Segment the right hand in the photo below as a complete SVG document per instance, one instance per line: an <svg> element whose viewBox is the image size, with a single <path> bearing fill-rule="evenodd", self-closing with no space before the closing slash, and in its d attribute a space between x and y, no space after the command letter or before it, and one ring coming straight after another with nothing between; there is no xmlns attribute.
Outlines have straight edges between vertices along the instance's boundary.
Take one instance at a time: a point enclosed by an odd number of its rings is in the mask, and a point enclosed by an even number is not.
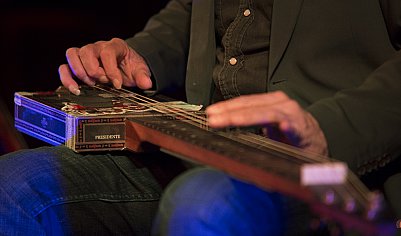
<svg viewBox="0 0 401 236"><path fill-rule="evenodd" d="M59 67L59 73L62 84L74 94L79 95L80 92L79 87L74 77L91 86L97 83L112 83L115 88L119 89L123 86L132 87L136 86L142 89L148 89L152 87L152 83L150 78L151 74L148 66L143 58L131 48L121 39L115 38L109 41L101 41L87 45L81 48L69 48L66 53L68 64L64 64Z"/></svg>

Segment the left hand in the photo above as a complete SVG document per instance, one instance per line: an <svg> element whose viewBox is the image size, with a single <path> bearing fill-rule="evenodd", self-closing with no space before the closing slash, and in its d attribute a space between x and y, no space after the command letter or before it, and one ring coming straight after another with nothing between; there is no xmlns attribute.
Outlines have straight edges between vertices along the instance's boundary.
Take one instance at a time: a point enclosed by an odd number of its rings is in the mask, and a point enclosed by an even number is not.
<svg viewBox="0 0 401 236"><path fill-rule="evenodd" d="M122 85L130 87L136 86L142 89L148 89L152 87L151 75L150 70L144 58L141 56L123 40L118 38L114 38L109 41L100 41L86 45L80 48L69 48L66 53L68 64L64 64L59 67L59 73L62 84L72 92L77 95L80 93L78 84L75 80L75 78L80 80L87 84L92 86L99 82L102 83L107 83L111 82L115 88L120 89Z"/></svg>
<svg viewBox="0 0 401 236"><path fill-rule="evenodd" d="M324 155L328 155L327 141L316 119L308 112L303 109L296 101L289 98L286 94L281 91L267 93L242 96L214 104L210 106L205 110L208 117L208 123L210 127L219 128L229 126L244 126L274 124L278 125L279 129L285 134L295 134L300 140L299 146L304 150Z"/></svg>

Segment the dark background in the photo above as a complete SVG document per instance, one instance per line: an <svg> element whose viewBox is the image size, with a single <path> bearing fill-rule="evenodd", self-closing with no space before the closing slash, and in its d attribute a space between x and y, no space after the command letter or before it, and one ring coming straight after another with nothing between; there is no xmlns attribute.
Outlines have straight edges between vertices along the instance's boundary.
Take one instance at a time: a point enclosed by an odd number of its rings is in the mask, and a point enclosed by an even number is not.
<svg viewBox="0 0 401 236"><path fill-rule="evenodd" d="M10 1L0 0L0 103L4 103L0 113L4 116L13 114L13 94L17 91L36 91L53 90L60 85L57 69L59 65L65 63L65 50L70 47L79 47L100 40L108 40L114 37L126 38L131 36L143 28L148 18L165 6L168 0L162 0L140 1L136 0L126 1L73 0L67 1ZM26 141L29 147L39 146L44 144L24 135L23 137Z"/></svg>

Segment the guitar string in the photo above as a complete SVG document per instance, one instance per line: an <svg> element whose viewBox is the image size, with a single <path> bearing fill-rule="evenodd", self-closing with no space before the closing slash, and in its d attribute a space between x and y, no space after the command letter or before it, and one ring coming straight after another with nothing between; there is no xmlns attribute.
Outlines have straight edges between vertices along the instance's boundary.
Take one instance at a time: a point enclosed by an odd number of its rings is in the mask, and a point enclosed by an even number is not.
<svg viewBox="0 0 401 236"><path fill-rule="evenodd" d="M193 112L188 112L184 109L180 109L173 105L163 103L148 97L132 92L128 90L124 89L116 90L118 89L111 88L115 94L115 95L123 98L134 103L138 103L138 101L143 102L139 104L144 106L152 110L165 114L170 114L179 115L187 119L197 126L202 126L200 127L206 126L207 120L205 117L198 115ZM121 90L129 94L133 94L135 97L125 97L121 96ZM96 85L96 87L102 90L108 92L112 92L102 88ZM138 100L136 102L134 99ZM204 129L208 130L207 128Z"/></svg>
<svg viewBox="0 0 401 236"><path fill-rule="evenodd" d="M279 151L284 151L280 148L285 148L285 151L288 151L292 153L285 153L289 155L288 161L294 160L293 156L298 159L312 163L316 163L334 162L338 160L331 159L327 157L312 153L309 153L310 157L308 158L302 158L307 153L298 149L288 145L269 139L262 137L262 136L250 133L251 134L246 134L239 137L240 138L246 137L248 141L252 142L251 138L257 145L265 146L271 149ZM364 199L368 200L367 196L369 192L370 192L366 186L362 184L353 172L348 172L348 176L350 184L355 188L351 188L359 193L363 193Z"/></svg>
<svg viewBox="0 0 401 236"><path fill-rule="evenodd" d="M158 101L136 93L136 98L142 102L149 103L144 105L157 111L162 112L168 114L170 113L174 114L178 114L192 121L197 125L203 127L201 126L206 126L207 120L205 117L198 115L193 112L188 112L183 109L176 108L172 105L164 104ZM293 152L294 147L288 145L288 146L278 142L274 143L269 143L269 139L256 135L261 138L261 142L263 139L264 145L268 145L272 147L276 147L276 149L289 152ZM321 162L325 160L321 157L308 157L298 154L298 158L305 161L310 162ZM158 107L155 109L152 107L156 105ZM204 129L209 130L208 127ZM128 89L126 92L130 92ZM277 148L280 147L280 149ZM242 138L245 139L247 138ZM252 140L247 140L250 141Z"/></svg>
<svg viewBox="0 0 401 236"><path fill-rule="evenodd" d="M300 160L310 163L318 162L322 162L329 159L318 156L320 155L310 153L310 155L306 156L305 155L305 151L301 151L299 150L295 147L276 141L267 138L256 134L251 133L248 133L244 134L239 134L239 138L243 139L250 142L263 146L265 146L276 151L285 151L289 153L285 153L291 157L287 158L292 161L294 156Z"/></svg>
<svg viewBox="0 0 401 236"><path fill-rule="evenodd" d="M186 110L177 108L172 105L169 105L139 94L133 93L131 91L123 89L126 93L130 94L134 94L136 99L142 102L145 102L145 104L140 104L154 110L153 106L158 105L156 111L168 113L178 114L188 119L193 121L194 123L199 125L204 126L207 121L207 119L202 116L195 114L192 112L187 112ZM332 161L329 159L320 157L316 158L305 157L304 155L300 155L299 152L297 158L305 161L312 162L317 162ZM281 143L272 143L267 140L270 140L257 135L252 137L258 137L259 141L264 145L269 144L269 146L274 148L281 147L285 146ZM288 148L284 148L283 152L284 151L292 151L296 150L291 146L288 146ZM117 96L121 96L121 92L113 88L113 89ZM359 184L354 186L356 187L359 186ZM125 98L129 100L131 98ZM293 158L289 160L295 160ZM360 189L362 188L357 188ZM361 191L364 192L366 191Z"/></svg>
<svg viewBox="0 0 401 236"><path fill-rule="evenodd" d="M178 114L192 121L196 124L203 125L208 121L205 117L198 115L193 112L187 112L186 110L177 108L173 105L169 105L139 94L134 93L136 99L142 102L145 102L145 104L140 104L151 108L149 109L154 109L154 105L158 105L156 111L167 113ZM292 151L296 150L292 146L284 147L285 145L281 143L275 142L277 143L273 143L268 139L264 138L258 135L254 135L253 138L257 137L263 145L269 144L270 147L275 148L279 147L284 148L284 151ZM297 150L297 158L306 161L312 162L317 162L332 161L325 157L315 157L317 158L305 157L301 152ZM121 96L121 92L113 88L117 96ZM123 89L126 93L133 94L131 91ZM290 160L294 160L293 158Z"/></svg>
<svg viewBox="0 0 401 236"><path fill-rule="evenodd" d="M207 118L203 116L189 112L184 109L177 108L173 105L166 104L158 101L149 97L138 94L128 90L124 89L116 90L118 89L111 88L117 96L121 97L121 90L129 94L134 94L134 97L122 97L132 102L138 102L132 99L136 99L141 102L143 102L146 104L140 103L139 104L161 113L179 115L189 120L189 124L190 123L203 129L208 130L210 129L206 126L207 122ZM353 178L351 172L347 178L351 185L355 187L355 191L359 193L355 198L362 202L366 202L368 200L366 196L368 191L367 188L360 183L359 179ZM258 144L265 145L269 145L270 148L280 151L282 151L286 154L291 156L290 151L293 155L295 149L291 146L286 147L281 143L274 143L267 141L270 140L259 136ZM289 158L287 159L293 161L297 158L297 159L313 163L316 162L333 161L325 157L326 161L321 157L309 157L302 155L300 155L297 150L297 154L295 158ZM112 92L97 86L95 86L99 89L108 92ZM248 136L246 140L252 142L252 141ZM256 139L252 136L253 140ZM156 106L156 109L153 107Z"/></svg>
<svg viewBox="0 0 401 236"><path fill-rule="evenodd" d="M362 204L366 204L368 200L367 196L369 192L369 191L364 185L360 184L360 181L356 179L354 174L351 172L349 172L347 178L349 179L347 179L350 185L355 186L351 190L361 194L354 194L354 197L357 198L356 200ZM260 135L252 135L251 133L250 137L254 138L256 143L256 144L265 143L273 143L271 144L273 145L268 147L275 150L280 151L279 147L283 145L282 143L278 143L281 145L275 145L276 141L265 139L264 138L259 136ZM315 154L310 154L313 155L318 155L313 159L317 161L316 162L312 161L309 163L317 163L332 162L337 161L326 157ZM303 151L298 150L296 149L292 149L293 153L289 155L289 161L293 157L300 159L299 156L304 156ZM340 191L339 195L345 199L346 198L346 194L342 194Z"/></svg>
<svg viewBox="0 0 401 236"><path fill-rule="evenodd" d="M252 149L247 151L248 153L252 151L252 155L255 160L264 160L269 162L256 163L259 165L252 164L262 169L267 169L273 172L282 174L287 176L298 181L299 177L299 173L297 168L292 168L290 164L288 164L289 161L297 165L299 164L294 162L295 158L291 159L286 154L278 156L278 152L275 152L272 157L273 150L265 147L266 146L261 147L253 142L249 141L242 140L241 137L236 134L222 132L217 135L227 138L236 142L237 143L243 144L248 147L252 147ZM243 155L247 162L252 161L252 159L246 158L246 154L240 149L235 151L234 155L239 155L237 154ZM285 161L286 165L283 165L283 161ZM238 147L238 144L234 144ZM261 152L257 152L260 150Z"/></svg>
<svg viewBox="0 0 401 236"><path fill-rule="evenodd" d="M349 172L347 177L347 181L349 184L344 186L349 190L358 194L352 194L356 201L357 201L361 204L366 205L369 201L368 196L369 191L366 186L362 185L353 172ZM293 157L305 160L311 163L316 163L335 162L336 160L331 159L327 157L311 153L310 154L311 156L315 156L315 158L307 158L309 159L299 158L305 156L305 151L301 151L291 146L287 146L289 147L286 151L291 150L292 154L287 153L289 156L289 160L294 160ZM288 145L281 143L276 141L267 139L259 135L253 134L243 135L247 137L249 142L251 140L248 138L253 138L256 144L261 144L261 146L266 146L263 144L271 144L268 148L279 151L279 152L283 150L279 149ZM342 191L338 193L345 200L347 194ZM353 186L351 189L349 185Z"/></svg>

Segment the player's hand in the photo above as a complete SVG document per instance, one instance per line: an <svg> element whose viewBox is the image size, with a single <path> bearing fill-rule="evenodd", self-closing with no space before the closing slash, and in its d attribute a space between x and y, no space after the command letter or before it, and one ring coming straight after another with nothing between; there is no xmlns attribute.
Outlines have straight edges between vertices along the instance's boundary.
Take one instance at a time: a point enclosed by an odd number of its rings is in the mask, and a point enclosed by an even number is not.
<svg viewBox="0 0 401 236"><path fill-rule="evenodd" d="M327 142L323 133L318 123L312 115L300 107L298 103L288 97L285 93L280 91L268 93L242 96L225 101L210 106L205 110L208 117L208 123L211 127L218 128L229 126L273 125L277 125L283 133L291 136L296 135L299 142L297 145L308 151L324 155L328 154Z"/></svg>
<svg viewBox="0 0 401 236"><path fill-rule="evenodd" d="M77 83L74 78L78 79L89 85L93 86L97 83L112 83L115 88L120 89L122 85L131 87L136 86L142 89L148 89L152 87L151 76L150 70L145 61L141 56L128 46L126 42L117 38L107 41L101 41L87 45L81 48L69 48L66 53L68 64L64 64L59 67L59 72L61 83L73 93L79 95L80 91Z"/></svg>

